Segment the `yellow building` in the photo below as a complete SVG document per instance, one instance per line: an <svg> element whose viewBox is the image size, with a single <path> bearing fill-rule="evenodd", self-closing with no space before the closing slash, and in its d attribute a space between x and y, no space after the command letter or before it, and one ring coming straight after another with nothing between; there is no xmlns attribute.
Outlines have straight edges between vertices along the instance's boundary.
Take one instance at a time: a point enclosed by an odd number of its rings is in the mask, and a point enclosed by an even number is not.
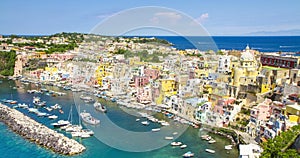
<svg viewBox="0 0 300 158"><path fill-rule="evenodd" d="M51 75L58 72L58 68L54 67L45 67L45 71L49 72Z"/></svg>
<svg viewBox="0 0 300 158"><path fill-rule="evenodd" d="M235 67L233 69L233 85L238 87L239 86L242 84L243 85L247 85L251 83L254 84L256 81L256 77L258 76L260 68L259 69L259 65L258 65L254 55L250 50L249 46L247 46L245 51L241 53L240 63L237 65L231 66Z"/></svg>
<svg viewBox="0 0 300 158"><path fill-rule="evenodd" d="M161 104L165 96L166 96L170 97L168 96L176 95L177 93L177 85L175 79L162 79L160 80L161 84L160 94L159 96L156 100L157 105L158 104Z"/></svg>
<svg viewBox="0 0 300 158"><path fill-rule="evenodd" d="M109 72L110 66L110 64L108 63L101 63L98 67L95 73L97 82L100 86L103 86L103 79L111 74L110 70Z"/></svg>

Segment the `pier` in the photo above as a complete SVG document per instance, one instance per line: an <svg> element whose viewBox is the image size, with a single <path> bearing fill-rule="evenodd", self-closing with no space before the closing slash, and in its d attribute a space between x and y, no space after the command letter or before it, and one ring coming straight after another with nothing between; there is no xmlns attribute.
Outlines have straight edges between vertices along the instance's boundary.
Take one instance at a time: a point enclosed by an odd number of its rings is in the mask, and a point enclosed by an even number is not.
<svg viewBox="0 0 300 158"><path fill-rule="evenodd" d="M66 155L73 155L81 153L86 149L83 145L74 140L67 137L62 134L55 131L39 123L27 116L20 112L5 105L1 104L0 105L0 121L4 123L13 131L17 133L23 137L41 146L43 146L49 149L50 149L56 153Z"/></svg>

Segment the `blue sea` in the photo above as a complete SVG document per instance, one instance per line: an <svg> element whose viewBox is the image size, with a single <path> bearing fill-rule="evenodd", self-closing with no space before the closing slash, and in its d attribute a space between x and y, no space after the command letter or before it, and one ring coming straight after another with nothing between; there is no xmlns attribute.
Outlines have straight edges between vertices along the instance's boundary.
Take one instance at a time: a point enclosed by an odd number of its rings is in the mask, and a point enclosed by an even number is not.
<svg viewBox="0 0 300 158"><path fill-rule="evenodd" d="M300 36L215 36L209 37L203 36L205 37L189 36L184 37L178 36L157 36L155 38L164 39L174 44L174 47L181 50L188 49L193 49L197 48L204 51L209 50L218 50L222 49L229 50L244 50L247 45L249 45L251 49L257 50L261 52L280 52L278 51L287 52L300 52Z"/></svg>
<svg viewBox="0 0 300 158"><path fill-rule="evenodd" d="M82 158L110 158L112 157L133 158L137 157L142 158L168 158L172 157L176 158L181 157L185 152L190 151L195 152L195 157L210 158L231 158L238 157L238 151L236 148L230 151L225 151L224 146L230 144L229 140L216 135L212 135L217 142L214 144L210 144L206 141L201 139L200 136L207 133L200 129L196 129L189 127L186 131L177 138L176 141L180 141L189 146L184 149L182 149L168 145L157 149L144 152L130 152L117 149L106 144L101 141L94 136L90 138L82 139L75 139L85 146L87 150L81 154L70 157ZM35 89L40 90L42 87L34 84L25 85L18 81L2 79L4 83L0 83L0 99L6 98L16 100L20 103L32 104L32 100L33 96L39 96L43 101L47 101L47 106L53 105L57 103L61 105L65 114L61 114L57 111L48 112L48 113L58 115L60 120L69 118L69 114L76 101L77 97L73 97L78 94L70 91L66 91L58 87L46 86L43 87L51 90L65 92L67 95L54 97L43 94L31 94L27 93L27 89ZM9 158L26 157L39 157L43 158L64 157L69 157L56 154L49 150L39 146L25 139L11 131L5 124L0 123L0 149L1 157ZM106 115L109 119L120 127L132 131L140 132L147 131L151 131L151 128L158 127L158 124L152 123L148 126L141 125L141 123L136 121L137 117L142 121L146 119L135 115L131 115L126 108L122 108L115 103L101 99L97 100L105 105L109 111L105 114L97 114L102 116ZM16 108L21 112L39 122L51 128L52 128L50 124L56 120L50 120L46 117L38 117L34 114L29 112L25 109ZM159 142L164 140L150 137L143 143ZM79 122L76 110L71 113L73 119L73 123ZM104 133L107 126L104 120L99 124ZM206 148L214 149L217 153L213 154L205 152ZM155 114L161 119L168 119L165 115L159 113ZM92 107L93 105L81 102L82 106L88 107ZM66 133L62 130L54 129L63 133L70 138L70 134ZM46 109L41 108L40 111L47 112ZM113 136L115 131L109 131ZM102 131L97 131L100 136ZM11 107L14 105L5 104ZM133 109L132 111L137 111Z"/></svg>

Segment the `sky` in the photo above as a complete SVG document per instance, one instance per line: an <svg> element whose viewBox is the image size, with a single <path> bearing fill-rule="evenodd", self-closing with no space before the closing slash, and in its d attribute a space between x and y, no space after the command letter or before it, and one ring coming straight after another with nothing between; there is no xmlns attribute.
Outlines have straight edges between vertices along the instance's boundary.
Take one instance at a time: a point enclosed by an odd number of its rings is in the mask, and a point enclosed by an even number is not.
<svg viewBox="0 0 300 158"><path fill-rule="evenodd" d="M143 24L147 25L147 31L132 31L132 34L139 34L143 35L149 33L149 29L154 25L161 25L168 28L163 28L162 31L153 31L154 34L163 35L169 35L168 31L170 30L179 34L199 35L193 31L187 32L187 30L193 30L192 24L187 21L195 21L202 29L206 30L209 35L218 36L269 35L300 35L300 13L299 8L300 4L300 0L290 0L286 1L278 0L253 0L249 1L233 0L216 0L212 1L204 0L191 0L187 1L177 0L91 0L87 1L82 0L21 0L1 0L0 5L0 33L5 35L12 34L26 35L51 34L62 32L75 32L90 33L94 31L96 26L109 22L112 17L118 17L113 20L120 19L121 23L112 23L114 29L121 27L139 27ZM139 9L145 7L149 9L148 5L153 8L158 7L157 12L153 12L150 7L147 16ZM132 11L130 15L122 16L128 11L137 9L136 13ZM143 20L145 23L138 22Z"/></svg>

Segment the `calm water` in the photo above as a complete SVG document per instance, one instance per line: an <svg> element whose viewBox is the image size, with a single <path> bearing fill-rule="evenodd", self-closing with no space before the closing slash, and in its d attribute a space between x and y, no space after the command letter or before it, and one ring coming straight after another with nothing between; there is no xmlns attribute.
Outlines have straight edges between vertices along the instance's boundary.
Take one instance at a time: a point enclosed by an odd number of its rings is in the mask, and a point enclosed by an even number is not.
<svg viewBox="0 0 300 158"><path fill-rule="evenodd" d="M280 51L285 52L300 52L300 36L253 36L249 37L241 36L220 36L204 37L200 37L192 36L194 37L166 36L157 36L157 38L164 39L174 44L174 47L181 49L192 49L197 48L201 50L213 50L217 49L236 50L241 50L245 49L246 45L249 44L250 48L257 50L261 52L276 52Z"/></svg>
<svg viewBox="0 0 300 158"><path fill-rule="evenodd" d="M195 153L195 157L200 157L207 158L211 157L222 158L229 158L238 157L238 150L231 150L229 154L224 150L224 146L229 144L229 141L221 137L213 136L218 143L212 144L208 144L208 142L201 140L200 136L206 133L198 129L188 128L183 135L182 135L176 140L183 142L189 146L185 149L176 148L169 145L159 149L147 152L128 152L119 150L106 145L94 137L86 139L76 139L86 146L87 150L83 153L72 157L78 158L97 157L101 158L114 157L130 158L134 157L153 158L176 157L181 157L182 154L188 151L191 151ZM0 149L1 157L43 157L47 158L52 157L67 157L65 156L58 155L42 147L40 147L24 139L11 131L2 123L0 123ZM107 115L113 122L123 128L134 131L149 131L151 128L159 126L155 124L148 126L143 126L135 121L136 116L130 115L122 110L122 108L118 107L115 103L107 102L101 98L100 103L107 105L108 111ZM28 94L26 89L40 89L33 84L24 85L17 81L12 81L3 80L3 82L0 86L0 99L4 98L17 100L21 103L32 104L32 97L38 94ZM56 103L61 104L64 114L60 114L56 110L49 113L59 115L59 119L67 119L69 114L70 108L74 103L73 93L69 91L65 91L68 95L53 98L53 97L42 94L37 95L43 100L47 101L47 106L53 105ZM42 123L51 128L50 123L55 122L46 118L41 118L29 113L24 109L17 109L39 122ZM216 150L216 154L210 154L204 151L207 147ZM73 123L78 121L78 115L74 109L73 113ZM56 87L45 87L53 91L63 90ZM24 86L24 88L12 89L15 85ZM40 109L40 111L47 111L44 109ZM104 126L105 124L100 125Z"/></svg>

